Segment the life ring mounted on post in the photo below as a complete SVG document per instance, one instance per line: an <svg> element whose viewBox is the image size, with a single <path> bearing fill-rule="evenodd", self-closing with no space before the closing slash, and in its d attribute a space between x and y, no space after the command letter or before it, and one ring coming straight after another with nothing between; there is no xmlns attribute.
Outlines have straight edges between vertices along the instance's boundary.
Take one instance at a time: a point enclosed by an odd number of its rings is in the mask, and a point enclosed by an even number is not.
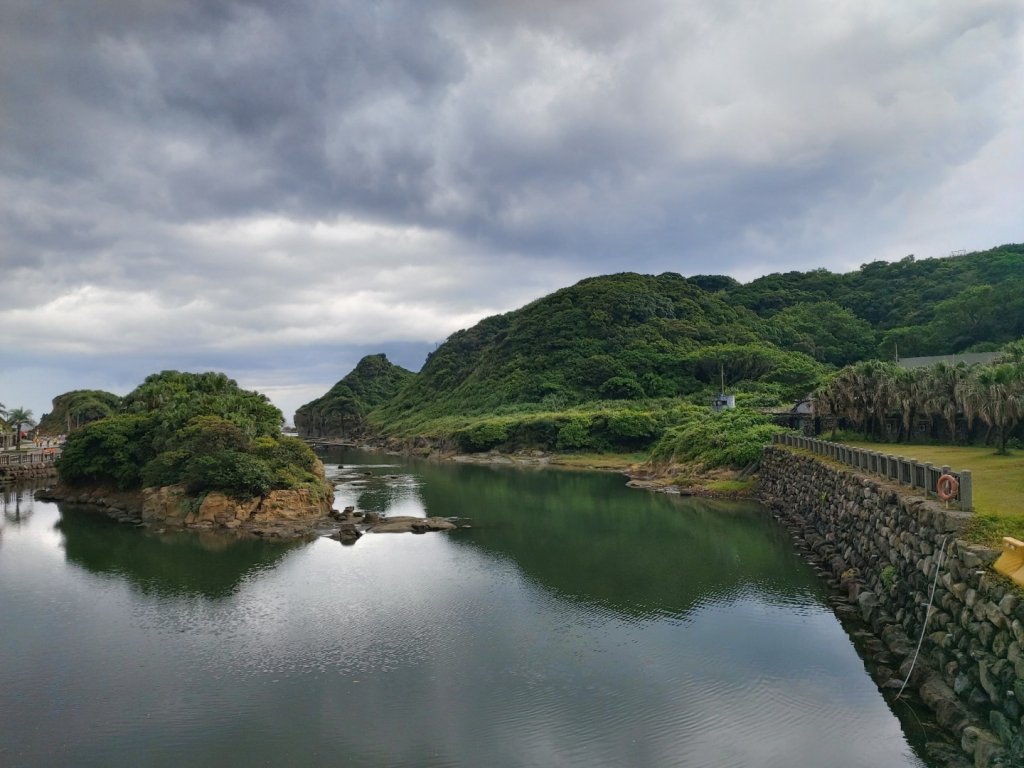
<svg viewBox="0 0 1024 768"><path fill-rule="evenodd" d="M947 502L957 496L959 488L959 484L956 478L950 474L942 474L939 478L936 484L936 494L940 500Z"/></svg>

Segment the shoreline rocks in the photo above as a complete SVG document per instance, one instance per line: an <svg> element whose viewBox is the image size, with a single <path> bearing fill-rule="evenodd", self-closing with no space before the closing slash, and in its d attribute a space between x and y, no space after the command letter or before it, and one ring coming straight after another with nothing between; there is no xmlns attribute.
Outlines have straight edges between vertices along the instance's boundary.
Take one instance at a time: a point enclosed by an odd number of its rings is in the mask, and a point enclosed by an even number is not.
<svg viewBox="0 0 1024 768"><path fill-rule="evenodd" d="M453 530L462 526L443 517L385 517L375 512L362 512L347 506L343 512L331 508L332 499L319 499L308 489L272 491L263 496L249 499L234 499L216 491L200 497L190 496L183 485L144 489L139 491L122 491L106 487L76 488L58 484L35 492L37 499L80 505L97 509L117 521L141 526L203 531L284 539L306 538L324 535L347 544L353 544L366 533L421 533ZM328 534L335 520L342 523Z"/></svg>

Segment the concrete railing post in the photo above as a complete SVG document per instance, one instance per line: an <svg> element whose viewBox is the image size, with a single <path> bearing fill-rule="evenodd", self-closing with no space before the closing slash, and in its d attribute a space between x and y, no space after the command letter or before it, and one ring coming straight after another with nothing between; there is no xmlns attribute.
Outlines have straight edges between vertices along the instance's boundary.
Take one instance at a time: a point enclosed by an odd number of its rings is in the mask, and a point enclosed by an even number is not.
<svg viewBox="0 0 1024 768"><path fill-rule="evenodd" d="M959 490L958 494L960 502L960 506L962 510L967 511L973 510L973 489L972 476L970 470L963 470L959 472Z"/></svg>

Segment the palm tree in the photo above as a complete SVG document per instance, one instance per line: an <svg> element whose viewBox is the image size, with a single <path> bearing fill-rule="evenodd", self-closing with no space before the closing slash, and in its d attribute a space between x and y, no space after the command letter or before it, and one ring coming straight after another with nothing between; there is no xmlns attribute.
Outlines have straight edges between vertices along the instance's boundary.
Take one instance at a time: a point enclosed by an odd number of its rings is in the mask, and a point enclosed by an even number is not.
<svg viewBox="0 0 1024 768"><path fill-rule="evenodd" d="M997 433L998 446L997 453L1007 454L1006 444L1010 432L1024 414L1024 367L1010 364L1000 364L981 368L974 372L964 387L965 397L965 411L970 419L976 416L982 419L989 428L989 434L994 429Z"/></svg>
<svg viewBox="0 0 1024 768"><path fill-rule="evenodd" d="M894 385L896 366L891 363L876 361L867 361L853 365L852 382L856 396L859 400L855 408L861 415L865 437L877 436L884 437L885 418L893 411L897 404Z"/></svg>
<svg viewBox="0 0 1024 768"><path fill-rule="evenodd" d="M898 442L905 438L909 442L913 437L913 429L917 416L927 411L925 405L927 401L926 392L928 369L924 368L897 368L889 372L890 392L891 403L899 409L902 416L897 441Z"/></svg>
<svg viewBox="0 0 1024 768"><path fill-rule="evenodd" d="M16 449L20 449L21 435L22 425L31 426L35 424L31 409L15 408L8 412L9 423L15 426L15 433Z"/></svg>
<svg viewBox="0 0 1024 768"><path fill-rule="evenodd" d="M818 388L812 395L812 406L815 417L823 419L828 418L831 422L832 428L831 439L835 439L838 426L838 420L842 410L842 405L840 399L840 389L841 383L837 383L837 379L833 378L832 380Z"/></svg>
<svg viewBox="0 0 1024 768"><path fill-rule="evenodd" d="M939 417L945 422L951 443L956 441L956 422L958 414L967 412L964 406L965 383L969 377L969 370L963 362L953 365L940 362L931 368L927 386L925 410L931 414Z"/></svg>
<svg viewBox="0 0 1024 768"><path fill-rule="evenodd" d="M1006 363L1019 364L1024 363L1024 337L1009 343L1002 348L999 355L993 362L997 364L1002 363Z"/></svg>

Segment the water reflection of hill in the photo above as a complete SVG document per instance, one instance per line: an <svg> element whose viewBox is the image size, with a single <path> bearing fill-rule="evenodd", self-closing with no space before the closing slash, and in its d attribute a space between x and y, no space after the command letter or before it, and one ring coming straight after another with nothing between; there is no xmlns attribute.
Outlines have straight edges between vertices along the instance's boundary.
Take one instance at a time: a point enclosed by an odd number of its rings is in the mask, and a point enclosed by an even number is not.
<svg viewBox="0 0 1024 768"><path fill-rule="evenodd" d="M484 467L423 467L425 481L420 491L429 514L473 517L477 527L458 534L455 540L513 559L525 573L545 587L632 614L685 613L697 603L718 600L752 588L769 600L817 589L812 572L793 554L787 534L757 504L713 502L673 497L626 489L622 477L553 471L499 471Z"/></svg>
<svg viewBox="0 0 1024 768"><path fill-rule="evenodd" d="M143 593L165 596L199 596L213 599L229 596L247 576L272 567L302 542L268 542L257 539L236 538L221 534L186 532L160 534L113 521L89 511L60 504L60 519L55 526L63 535L66 560L94 573L120 576Z"/></svg>

